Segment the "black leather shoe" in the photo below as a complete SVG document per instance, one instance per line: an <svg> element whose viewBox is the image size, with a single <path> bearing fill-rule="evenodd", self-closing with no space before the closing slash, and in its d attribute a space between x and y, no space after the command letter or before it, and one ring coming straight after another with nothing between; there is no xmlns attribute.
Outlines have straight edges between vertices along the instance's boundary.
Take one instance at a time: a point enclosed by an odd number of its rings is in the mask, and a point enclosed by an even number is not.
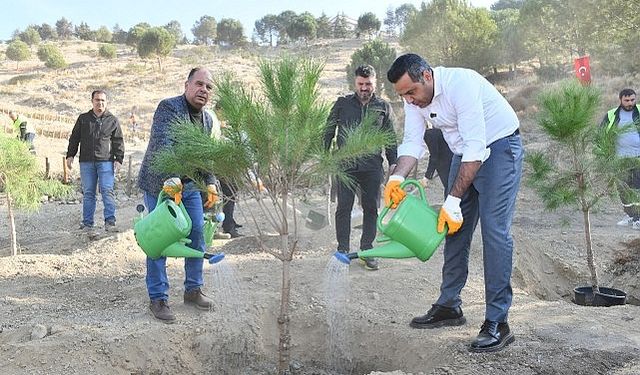
<svg viewBox="0 0 640 375"><path fill-rule="evenodd" d="M234 229L228 232L228 233L232 239L235 238L242 237L243 235L238 232L238 231Z"/></svg>
<svg viewBox="0 0 640 375"><path fill-rule="evenodd" d="M509 344L515 341L515 337L511 332L508 323L501 323L493 321L485 320L477 337L471 344L469 348L470 352L477 352L481 353L486 352L493 352L501 350Z"/></svg>
<svg viewBox="0 0 640 375"><path fill-rule="evenodd" d="M456 326L463 325L466 321L466 320L460 307L451 308L435 304L433 304L431 309L427 313L426 315L420 316L413 318L410 324L411 327L421 329L428 329L437 328L445 326Z"/></svg>

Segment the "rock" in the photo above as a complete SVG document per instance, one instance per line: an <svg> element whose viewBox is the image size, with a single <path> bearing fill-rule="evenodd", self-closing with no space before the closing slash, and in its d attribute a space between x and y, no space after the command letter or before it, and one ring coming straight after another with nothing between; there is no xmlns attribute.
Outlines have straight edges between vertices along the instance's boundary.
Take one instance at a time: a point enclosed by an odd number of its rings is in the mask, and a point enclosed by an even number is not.
<svg viewBox="0 0 640 375"><path fill-rule="evenodd" d="M40 324L36 324L33 328L31 332L31 340L34 340L41 339L47 336L48 332L48 330L46 326Z"/></svg>

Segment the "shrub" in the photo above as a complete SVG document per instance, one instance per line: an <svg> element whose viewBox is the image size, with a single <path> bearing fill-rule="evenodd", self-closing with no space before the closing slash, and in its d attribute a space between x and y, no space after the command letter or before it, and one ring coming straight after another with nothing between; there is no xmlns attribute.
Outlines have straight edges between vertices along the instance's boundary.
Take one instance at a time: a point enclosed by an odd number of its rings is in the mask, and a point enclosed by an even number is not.
<svg viewBox="0 0 640 375"><path fill-rule="evenodd" d="M109 44L104 44L100 46L98 53L99 56L106 59L114 59L116 56L116 49L115 45Z"/></svg>

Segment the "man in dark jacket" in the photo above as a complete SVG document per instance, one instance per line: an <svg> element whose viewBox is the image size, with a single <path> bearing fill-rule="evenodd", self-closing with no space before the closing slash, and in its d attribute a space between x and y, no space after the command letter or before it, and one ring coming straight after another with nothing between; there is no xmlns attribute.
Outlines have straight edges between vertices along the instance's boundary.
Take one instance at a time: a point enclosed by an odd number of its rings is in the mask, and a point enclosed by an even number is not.
<svg viewBox="0 0 640 375"><path fill-rule="evenodd" d="M122 164L124 156L124 147L123 136L119 121L113 114L106 109L107 98L105 90L97 90L92 93L92 110L80 115L77 120L70 136L66 158L67 168L72 168L74 158L80 148L79 162L83 195L83 216L81 228L93 232L94 216L96 205L96 189L99 185L104 207L105 231L116 231L116 226L114 184L115 174Z"/></svg>
<svg viewBox="0 0 640 375"><path fill-rule="evenodd" d="M444 189L444 197L446 198L448 191L448 181L451 162L453 154L444 138L441 130L431 127L425 129L424 140L427 146L429 153L429 159L427 168L424 177L428 180L433 179L435 172L437 172Z"/></svg>
<svg viewBox="0 0 640 375"><path fill-rule="evenodd" d="M336 144L338 148L344 145L348 130L360 125L365 116L375 116L378 127L394 133L393 116L389 103L376 96L374 92L376 75L372 66L362 65L355 70L355 93L339 98L333 106L328 119L324 142L325 148L329 149L337 131L337 140ZM380 196L380 187L383 176L382 156L378 153L360 159L355 163L346 167L346 171L361 190L361 203L363 210L363 219L362 234L360 242L360 250L367 250L372 248L376 233L377 210ZM337 244L339 252L350 252L351 211L353 207L355 194L353 188L338 181L337 190L337 199L338 203L335 216ZM395 167L397 149L395 145L385 149L386 156L390 171ZM372 270L378 269L377 260L368 257L365 261L365 267Z"/></svg>
<svg viewBox="0 0 640 375"><path fill-rule="evenodd" d="M621 128L633 125L629 130L619 135L616 141L616 153L619 157L630 158L636 158L640 157L640 106L636 101L636 94L634 90L628 88L622 90L619 94L620 105L607 111L600 125L609 129L615 126ZM627 226L640 231L640 202L636 202L625 194L624 189L620 189L620 196L626 216L616 224L620 226ZM640 189L640 169L632 169L628 174L626 181L629 188L636 189Z"/></svg>
<svg viewBox="0 0 640 375"><path fill-rule="evenodd" d="M171 128L178 126L187 126L191 124L200 127L206 135L211 135L213 120L211 114L203 108L208 103L213 86L211 73L206 68L195 68L190 71L186 82L184 94L163 100L159 104L154 114L149 142L139 174L138 185L144 193L144 202L150 213L156 206L159 193L163 191L178 203L182 202L192 222L192 228L188 237L191 241L187 246L199 251L206 251L204 235L204 208L211 208L219 200L215 176L203 172L202 176L207 185L206 203L193 181L185 176L170 175L161 173L152 168L153 157L159 152L171 146ZM147 270L146 283L150 300L150 309L154 317L165 322L172 322L175 318L168 304L168 294L169 286L166 267L166 256L155 259L146 258ZM184 303L208 311L213 302L202 293L203 279L203 258L185 258Z"/></svg>

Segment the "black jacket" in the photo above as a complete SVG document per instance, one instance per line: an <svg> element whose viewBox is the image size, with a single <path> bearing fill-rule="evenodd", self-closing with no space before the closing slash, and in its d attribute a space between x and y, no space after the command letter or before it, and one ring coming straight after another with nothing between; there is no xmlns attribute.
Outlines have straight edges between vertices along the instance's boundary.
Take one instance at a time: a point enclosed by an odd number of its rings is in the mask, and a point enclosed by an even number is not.
<svg viewBox="0 0 640 375"><path fill-rule="evenodd" d="M328 119L325 134L324 145L327 150L330 147L338 127L337 140L337 147L339 148L346 142L346 130L359 126L366 114L373 113L377 114L377 123L380 128L387 130L395 134L393 120L393 114L389 103L379 98L374 94L369 102L363 106L355 93L338 98L332 108ZM346 171L369 171L382 169L382 155L379 153L361 158L354 164L348 167ZM386 158L389 165L395 164L397 159L397 145L395 143L385 149Z"/></svg>
<svg viewBox="0 0 640 375"><path fill-rule="evenodd" d="M117 161L122 163L124 158L124 145L123 136L118 119L107 110L101 117L97 117L94 112L91 110L80 115L75 124L70 137L67 153L67 157L75 157L80 146L80 151L79 162L104 161Z"/></svg>

